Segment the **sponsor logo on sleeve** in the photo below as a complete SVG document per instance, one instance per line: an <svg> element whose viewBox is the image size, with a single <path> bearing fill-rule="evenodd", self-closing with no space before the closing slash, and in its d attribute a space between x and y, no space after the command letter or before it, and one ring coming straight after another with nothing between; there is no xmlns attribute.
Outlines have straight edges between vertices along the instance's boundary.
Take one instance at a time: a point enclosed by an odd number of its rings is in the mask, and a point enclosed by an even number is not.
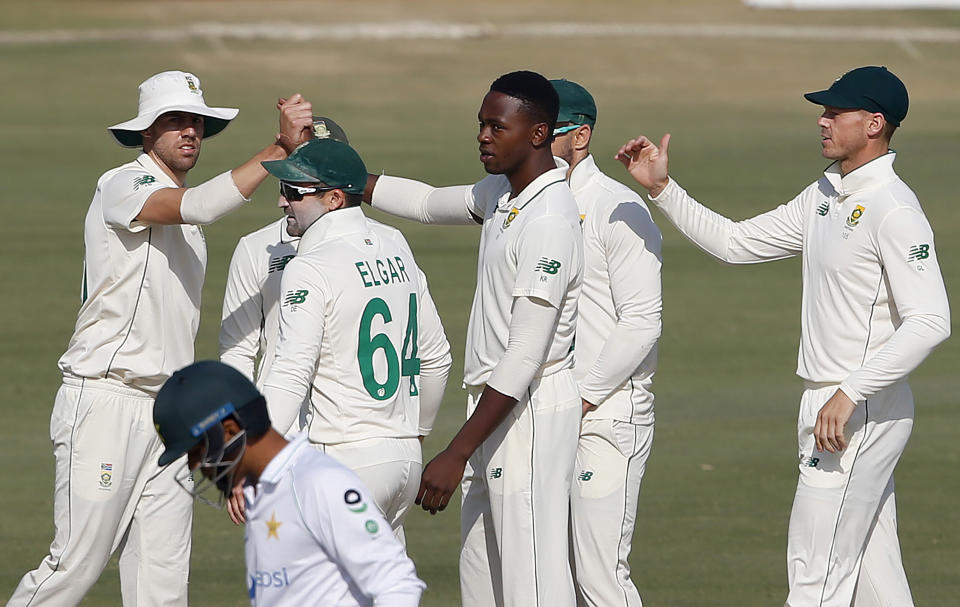
<svg viewBox="0 0 960 607"><path fill-rule="evenodd" d="M818 207L816 211L819 216L827 216L829 209L829 201L823 201Z"/></svg>
<svg viewBox="0 0 960 607"><path fill-rule="evenodd" d="M136 192L142 186L146 187L154 185L158 179L152 175L142 175L134 179L133 183L133 187Z"/></svg>
<svg viewBox="0 0 960 607"><path fill-rule="evenodd" d="M802 465L808 467L814 468L818 466L820 459L815 457L808 457L803 460Z"/></svg>
<svg viewBox="0 0 960 607"><path fill-rule="evenodd" d="M585 482L590 481L592 478L594 473L591 471L582 471L578 476L578 480Z"/></svg>
<svg viewBox="0 0 960 607"><path fill-rule="evenodd" d="M292 307L295 309L297 305L303 304L305 301L309 292L304 289L296 290L287 291L284 300L284 304Z"/></svg>
<svg viewBox="0 0 960 607"><path fill-rule="evenodd" d="M500 466L495 468L491 468L489 476L490 479L497 479L502 478L503 470Z"/></svg>
<svg viewBox="0 0 960 607"><path fill-rule="evenodd" d="M296 256L291 254L278 257L271 258L269 263L268 270L268 274L273 272L282 271L289 262L291 260Z"/></svg>
<svg viewBox="0 0 960 607"><path fill-rule="evenodd" d="M344 501L347 505L348 510L355 513L361 513L367 510L367 505L363 500L361 494L357 491L353 489L348 489L344 495Z"/></svg>
<svg viewBox="0 0 960 607"><path fill-rule="evenodd" d="M541 272L552 275L556 274L561 266L561 262L543 256L538 262L535 268L535 271Z"/></svg>
<svg viewBox="0 0 960 607"><path fill-rule="evenodd" d="M921 261L928 258L930 254L930 244L917 244L910 246L907 256L907 262Z"/></svg>

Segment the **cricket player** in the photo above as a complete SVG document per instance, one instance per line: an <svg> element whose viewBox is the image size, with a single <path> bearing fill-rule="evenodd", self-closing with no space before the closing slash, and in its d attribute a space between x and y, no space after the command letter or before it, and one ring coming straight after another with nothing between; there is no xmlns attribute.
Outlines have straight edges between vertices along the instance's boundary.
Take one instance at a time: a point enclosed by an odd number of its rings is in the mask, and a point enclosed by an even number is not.
<svg viewBox="0 0 960 607"><path fill-rule="evenodd" d="M423 273L400 231L367 218L359 206L368 175L363 161L349 145L332 139L317 139L304 144L287 160L263 163L267 170L281 181L280 207L285 211L288 234L301 237L298 255L288 263L281 280L280 333L275 359L263 382L274 425L283 433L297 421L305 397L310 401L309 443L352 469L372 491L373 500L402 542L402 524L419 488L422 459L419 437L429 433L438 410L452 362L449 345Z"/></svg>
<svg viewBox="0 0 960 607"><path fill-rule="evenodd" d="M553 157L550 147L558 111L557 95L547 79L533 72L518 71L497 78L484 98L478 114L480 159L489 176L474 185L437 188L415 181L385 176L370 176L366 194L374 206L387 212L426 223L482 225L475 294L470 315L463 382L468 392L468 420L444 451L425 467L417 502L433 513L444 508L462 479L460 581L463 606L472 607L536 605L564 607L576 604L568 558L569 497L582 403L573 374L573 343L583 263L582 240L576 203L565 180L567 163Z"/></svg>
<svg viewBox="0 0 960 607"><path fill-rule="evenodd" d="M221 327L219 338L220 360L235 367L260 388L273 363L279 330L280 279L286 265L297 253L300 237L289 233L287 227L287 219L285 215L278 220L242 237L235 248L229 268L223 305ZM315 116L313 120L314 138L329 138L348 143L345 131L330 118Z"/></svg>
<svg viewBox="0 0 960 607"><path fill-rule="evenodd" d="M173 371L193 360L206 260L205 243L201 228L243 205L267 174L259 162L287 157L281 139L289 146L302 138L311 121L310 105L295 95L281 107L281 136L244 164L195 187L186 187L186 177L197 161L204 138L220 133L238 113L237 109L212 107L206 105L198 77L186 72L168 70L141 83L138 116L109 128L115 139L125 147L143 147L135 160L101 175L84 223L85 253L81 305L74 334L58 365L64 377L50 418L55 457L54 540L39 567L24 576L7 605L77 605L96 581L112 554L118 550L123 604L131 606L186 605L192 502L177 488L172 475L155 464L162 446L152 427L150 413L154 396Z"/></svg>
<svg viewBox="0 0 960 607"><path fill-rule="evenodd" d="M309 447L305 433L289 442L272 428L264 397L241 372L217 361L200 361L176 372L161 388L153 408L153 419L165 448L157 463L182 479L198 469L204 477L182 494L189 499L203 491L202 484L216 489L222 500L237 482L243 482L248 520L244 533L248 594L254 607L305 605L335 605L341 607L415 607L426 585L418 578L413 564L375 507L368 491L356 475L332 458ZM187 453L187 467L177 463Z"/></svg>
<svg viewBox="0 0 960 607"><path fill-rule="evenodd" d="M906 116L909 96L902 81L884 67L870 66L848 71L826 90L805 94L807 100L824 107L818 122L823 156L833 161L821 177L789 202L754 218L735 223L697 203L667 174L669 134L657 146L642 136L621 147L618 157L651 198L684 235L704 251L727 263L757 263L803 254L802 330L797 373L806 382L798 417L799 479L789 525L787 564L789 584L788 607L911 606L913 602L902 564L897 529L893 474L913 427L914 401L906 378L950 332L950 314L932 231L915 195L893 170L895 154L889 147L892 134Z"/></svg>
<svg viewBox="0 0 960 607"><path fill-rule="evenodd" d="M598 112L592 95L578 83L563 79L550 81L558 93L560 106L552 153L569 163L567 177L583 222L584 269L577 330L575 375L579 385L583 413L571 501L571 544L579 603L593 607L641 607L641 597L630 577L629 558L641 482L652 445L654 426L654 395L650 392L657 361L657 344L661 331L661 235L640 195L600 172L589 150Z"/></svg>

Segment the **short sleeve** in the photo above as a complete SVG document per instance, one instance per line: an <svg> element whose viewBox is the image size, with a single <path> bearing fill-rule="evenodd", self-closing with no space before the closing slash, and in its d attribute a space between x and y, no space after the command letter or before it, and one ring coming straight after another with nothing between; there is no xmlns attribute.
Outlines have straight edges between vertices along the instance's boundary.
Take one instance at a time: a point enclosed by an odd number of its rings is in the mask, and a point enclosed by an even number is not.
<svg viewBox="0 0 960 607"><path fill-rule="evenodd" d="M577 271L577 239L581 237L579 233L579 226L574 226L564 217L557 215L547 215L535 219L524 226L523 232L516 241L518 247L516 280L512 292L513 297L534 297L542 299L559 310L564 297L569 291L571 273Z"/></svg>
<svg viewBox="0 0 960 607"><path fill-rule="evenodd" d="M162 183L145 169L138 167L132 167L123 169L101 182L101 201L104 223L111 228L137 232L146 228L147 224L136 220L148 198L156 191L170 186Z"/></svg>

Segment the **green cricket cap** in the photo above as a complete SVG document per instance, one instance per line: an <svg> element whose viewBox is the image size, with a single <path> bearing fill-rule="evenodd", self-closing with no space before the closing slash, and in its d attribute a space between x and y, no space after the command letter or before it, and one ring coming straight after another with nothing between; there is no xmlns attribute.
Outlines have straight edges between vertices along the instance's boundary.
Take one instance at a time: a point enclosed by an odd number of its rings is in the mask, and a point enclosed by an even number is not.
<svg viewBox="0 0 960 607"><path fill-rule="evenodd" d="M283 181L298 183L320 183L341 189L346 193L362 194L366 185L367 170L358 153L347 144L330 138L311 140L301 145L286 160L266 161L261 163L268 172Z"/></svg>
<svg viewBox="0 0 960 607"><path fill-rule="evenodd" d="M595 102L591 94L580 84L564 79L554 79L550 81L559 96L559 109L557 121L558 124L569 122L573 124L595 126L597 115L597 110Z"/></svg>
<svg viewBox="0 0 960 607"><path fill-rule="evenodd" d="M843 109L859 109L883 114L887 121L898 127L907 114L909 103L907 89L901 80L884 66L866 66L851 70L841 76L828 89L805 94L806 100L819 105Z"/></svg>
<svg viewBox="0 0 960 607"><path fill-rule="evenodd" d="M327 117L319 116L313 116L313 127L314 137L318 139L332 139L349 145L349 141L343 128L333 120Z"/></svg>
<svg viewBox="0 0 960 607"><path fill-rule="evenodd" d="M159 466L165 466L188 452L200 442L207 431L230 415L236 415L244 407L264 398L248 378L233 367L216 361L209 360L194 363L175 372L162 386L154 402L153 415L155 427L165 447L158 461Z"/></svg>

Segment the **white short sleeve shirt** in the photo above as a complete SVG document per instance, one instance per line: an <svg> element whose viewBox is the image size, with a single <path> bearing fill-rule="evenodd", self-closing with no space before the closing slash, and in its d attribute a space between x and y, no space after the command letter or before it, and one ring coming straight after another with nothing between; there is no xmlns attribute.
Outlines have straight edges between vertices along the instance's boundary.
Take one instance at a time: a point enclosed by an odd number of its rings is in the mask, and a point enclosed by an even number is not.
<svg viewBox="0 0 960 607"><path fill-rule="evenodd" d="M191 225L149 225L135 220L148 197L160 188L179 187L147 154L141 154L136 160L109 171L100 178L84 223L85 254L81 305L73 337L58 364L63 374L79 377L114 379L154 395L174 371L192 362L194 358L194 341L199 323L201 293L207 257L203 233L199 227Z"/></svg>

